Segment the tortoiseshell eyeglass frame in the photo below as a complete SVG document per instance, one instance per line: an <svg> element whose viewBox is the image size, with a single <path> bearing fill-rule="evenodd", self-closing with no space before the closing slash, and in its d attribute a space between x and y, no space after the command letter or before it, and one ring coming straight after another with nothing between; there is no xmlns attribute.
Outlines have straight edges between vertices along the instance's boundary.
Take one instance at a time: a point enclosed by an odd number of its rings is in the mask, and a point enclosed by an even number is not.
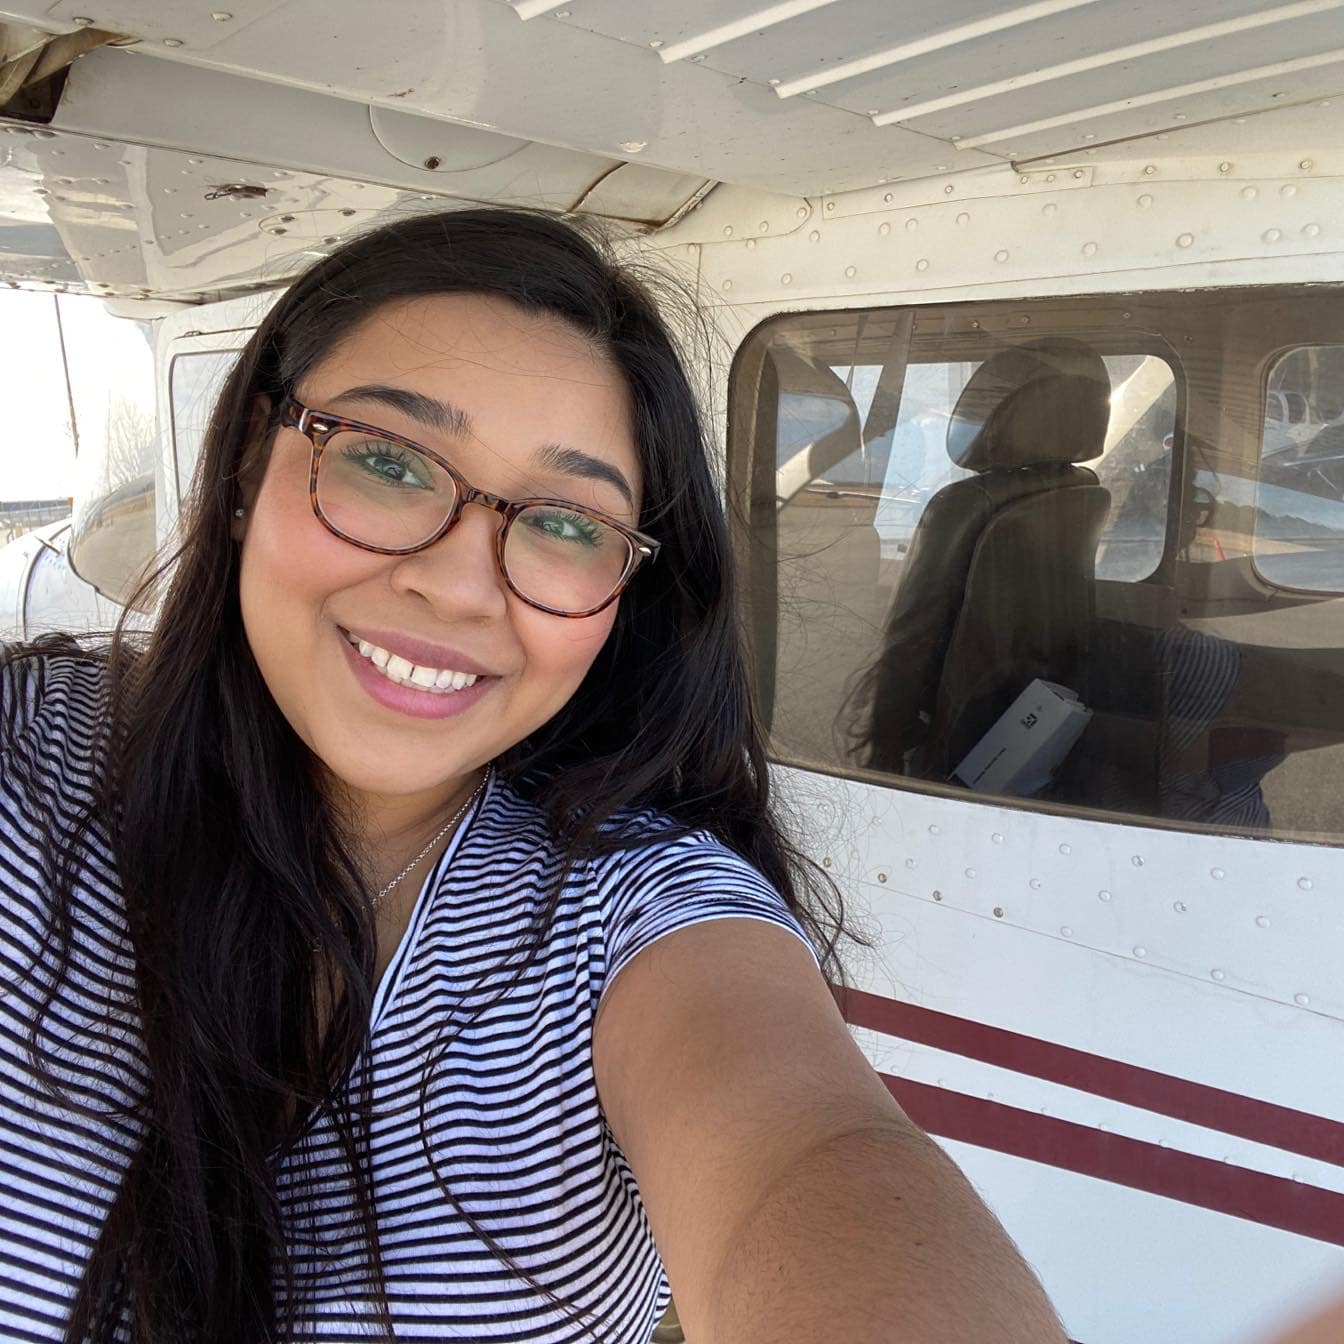
<svg viewBox="0 0 1344 1344"><path fill-rule="evenodd" d="M506 585L521 601L550 614L571 619L586 618L603 610L619 597L642 563L655 559L662 543L601 512L566 500L538 497L508 500L473 487L443 456L417 442L374 425L314 410L290 395L281 406L280 426L297 430L309 439L312 447L309 480L310 502L315 516L334 536L365 551L388 555L409 555L432 546L454 526L466 505L474 502L495 512L503 519L496 533L496 562ZM372 545L341 530L323 513L318 496L318 477L323 452L330 439L340 431L363 432L421 455L439 467L455 484L455 502L442 523L428 538L409 547L391 548ZM511 524L524 509L534 506L552 507L588 516L618 533L628 544L629 554L624 570L609 595L599 604L581 611L569 611L544 604L519 589L508 573L503 552Z"/></svg>

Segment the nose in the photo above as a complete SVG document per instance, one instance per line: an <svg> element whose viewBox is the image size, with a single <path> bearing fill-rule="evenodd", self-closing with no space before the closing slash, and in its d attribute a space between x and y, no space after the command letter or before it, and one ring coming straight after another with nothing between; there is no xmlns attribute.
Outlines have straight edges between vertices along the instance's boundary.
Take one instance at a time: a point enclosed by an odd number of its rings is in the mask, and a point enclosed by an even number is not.
<svg viewBox="0 0 1344 1344"><path fill-rule="evenodd" d="M507 611L507 589L498 564L498 534L504 520L488 505L481 507L464 506L452 527L430 547L399 558L391 573L392 587L398 592L421 597L443 620L491 620L502 616Z"/></svg>

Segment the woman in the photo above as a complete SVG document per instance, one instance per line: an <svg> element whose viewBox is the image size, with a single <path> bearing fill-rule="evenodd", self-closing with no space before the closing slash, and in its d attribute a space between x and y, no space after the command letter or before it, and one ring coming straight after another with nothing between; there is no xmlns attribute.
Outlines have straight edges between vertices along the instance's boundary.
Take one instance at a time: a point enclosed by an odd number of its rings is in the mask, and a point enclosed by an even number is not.
<svg viewBox="0 0 1344 1344"><path fill-rule="evenodd" d="M238 1342L292 1338L646 1341L666 1302L662 1256L692 1341L737 1344L787 1325L792 1340L1061 1340L1039 1287L959 1175L907 1122L849 1039L804 935L831 957L835 939L806 907L807 872L774 823L740 649L725 528L686 375L649 297L628 275L566 225L522 213L469 211L401 222L343 247L294 284L243 351L207 435L189 527L147 647L120 636L105 655L38 648L7 659L0 865L5 957L17 987L4 1002L3 1154L15 1200L0 1211L5 1338Z"/></svg>

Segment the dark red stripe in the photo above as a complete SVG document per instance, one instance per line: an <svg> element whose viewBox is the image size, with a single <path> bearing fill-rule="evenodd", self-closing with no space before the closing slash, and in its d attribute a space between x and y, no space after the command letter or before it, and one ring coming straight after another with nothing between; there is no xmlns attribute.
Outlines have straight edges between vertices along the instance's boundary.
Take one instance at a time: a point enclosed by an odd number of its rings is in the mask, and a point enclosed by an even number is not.
<svg viewBox="0 0 1344 1344"><path fill-rule="evenodd" d="M1332 1120L937 1011L852 990L845 997L845 1019L855 1025L1046 1080L1228 1134L1344 1167L1344 1124Z"/></svg>
<svg viewBox="0 0 1344 1344"><path fill-rule="evenodd" d="M882 1075L889 1091L915 1122L932 1134L1088 1176L1344 1247L1344 1195L1309 1185L1151 1144L1146 1142L916 1082Z"/></svg>

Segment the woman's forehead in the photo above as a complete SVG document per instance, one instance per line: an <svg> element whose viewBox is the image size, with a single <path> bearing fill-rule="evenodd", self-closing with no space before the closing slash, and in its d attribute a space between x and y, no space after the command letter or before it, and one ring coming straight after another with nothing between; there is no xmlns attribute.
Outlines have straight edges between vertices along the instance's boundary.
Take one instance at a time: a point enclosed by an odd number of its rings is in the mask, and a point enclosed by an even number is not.
<svg viewBox="0 0 1344 1344"><path fill-rule="evenodd" d="M551 446L572 446L608 458L623 471L638 493L642 476L627 379L612 357L596 342L559 315L529 311L506 299L480 294L448 294L389 301L365 318L304 378L299 393L318 408L379 424L411 436L456 425L455 437L528 451ZM405 390L439 406L438 425L389 411L387 398L368 397L369 388Z"/></svg>
<svg viewBox="0 0 1344 1344"><path fill-rule="evenodd" d="M466 373L474 368L519 376L572 376L596 387L618 386L624 392L625 380L619 368L599 343L557 313L530 311L508 299L493 295L457 293L389 300L360 321L319 365L319 369L356 361L386 361L404 365L407 371L431 374L438 367Z"/></svg>

